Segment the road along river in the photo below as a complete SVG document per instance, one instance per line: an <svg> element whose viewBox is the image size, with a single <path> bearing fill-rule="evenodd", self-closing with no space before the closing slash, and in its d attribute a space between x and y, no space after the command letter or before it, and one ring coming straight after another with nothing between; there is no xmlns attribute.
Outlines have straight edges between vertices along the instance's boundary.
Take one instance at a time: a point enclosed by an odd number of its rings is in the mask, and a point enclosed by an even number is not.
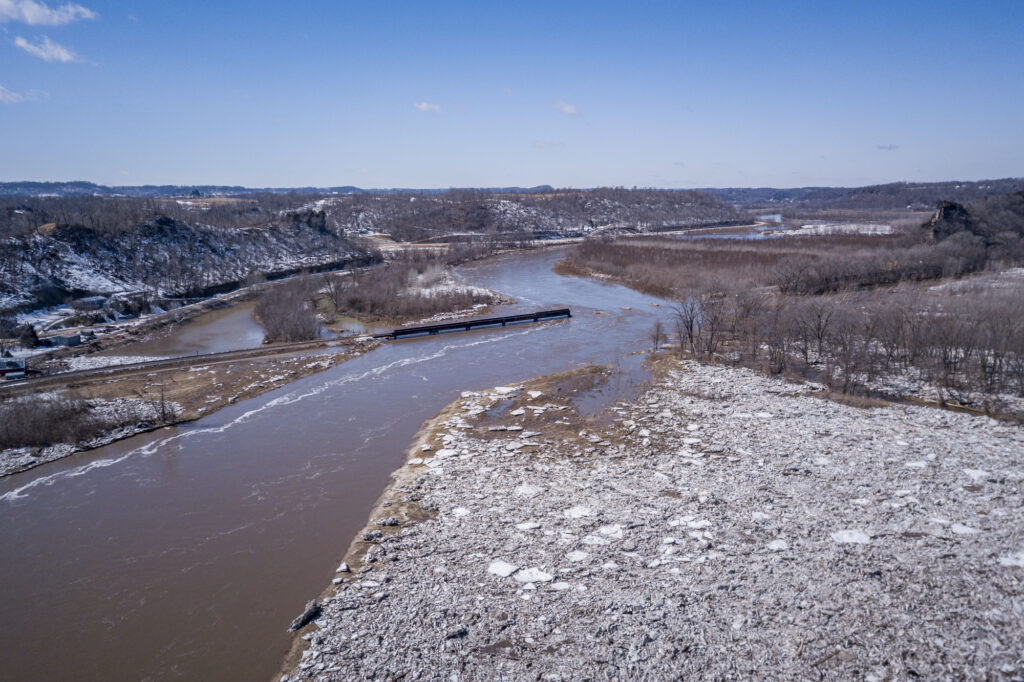
<svg viewBox="0 0 1024 682"><path fill-rule="evenodd" d="M387 343L373 352L189 424L141 435L0 481L0 642L0 679L73 680L270 679L289 647L288 622L330 583L336 565L423 422L466 390L485 388L594 363L609 364L647 346L652 321L667 318L666 302L617 286L553 274L557 251L508 255L457 269L456 279L502 292L518 301L497 313L571 306L572 320Z"/></svg>

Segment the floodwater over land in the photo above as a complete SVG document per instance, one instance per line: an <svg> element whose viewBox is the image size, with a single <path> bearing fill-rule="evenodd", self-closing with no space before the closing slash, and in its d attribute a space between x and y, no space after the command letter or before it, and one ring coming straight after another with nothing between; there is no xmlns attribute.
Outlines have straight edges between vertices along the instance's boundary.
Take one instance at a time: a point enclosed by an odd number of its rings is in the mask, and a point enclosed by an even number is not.
<svg viewBox="0 0 1024 682"><path fill-rule="evenodd" d="M221 309L205 312L189 320L158 331L145 340L116 348L103 353L109 355L120 355L172 357L247 349L260 347L264 336L263 328L253 319L254 300Z"/></svg>
<svg viewBox="0 0 1024 682"><path fill-rule="evenodd" d="M552 273L557 252L508 255L457 269L456 279L497 290L519 301L499 312L569 306L574 312L570 320L388 343L365 355L187 425L145 434L0 481L0 601L1 677L5 679L269 679L289 647L288 622L331 581L333 570L422 423L465 390L485 388L593 363L621 365L626 376L615 383L625 389L642 379L642 367L623 356L645 347L653 320L668 315L663 301L617 286ZM169 341L153 354L171 354L196 340ZM614 400L615 391L606 391L602 400Z"/></svg>

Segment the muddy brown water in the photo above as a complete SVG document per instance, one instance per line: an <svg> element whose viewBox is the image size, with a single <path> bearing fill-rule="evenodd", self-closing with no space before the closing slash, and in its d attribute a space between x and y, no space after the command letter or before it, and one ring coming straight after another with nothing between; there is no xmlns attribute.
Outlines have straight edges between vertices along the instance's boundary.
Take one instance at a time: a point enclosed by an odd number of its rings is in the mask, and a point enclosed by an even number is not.
<svg viewBox="0 0 1024 682"><path fill-rule="evenodd" d="M501 312L567 306L574 310L572 320L423 338L386 344L364 356L183 426L145 434L0 480L0 678L24 680L269 680L290 646L287 624L330 583L335 567L422 423L467 389L480 389L593 363L612 363L645 346L654 319L667 319L668 308L648 305L658 300L617 286L553 274L554 252L511 255L458 269L457 278L506 293L518 301ZM630 360L631 371L629 386L642 379Z"/></svg>
<svg viewBox="0 0 1024 682"><path fill-rule="evenodd" d="M263 329L253 318L254 301L248 301L226 308L205 312L181 323L155 332L147 339L103 352L102 355L130 355L172 357L221 352L261 347L264 334Z"/></svg>

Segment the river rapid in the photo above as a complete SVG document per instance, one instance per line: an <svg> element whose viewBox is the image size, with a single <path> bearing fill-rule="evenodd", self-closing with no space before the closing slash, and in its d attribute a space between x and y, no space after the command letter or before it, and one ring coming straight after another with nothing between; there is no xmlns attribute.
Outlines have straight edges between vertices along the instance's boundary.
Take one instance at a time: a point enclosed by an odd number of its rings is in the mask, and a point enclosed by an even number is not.
<svg viewBox="0 0 1024 682"><path fill-rule="evenodd" d="M138 436L0 480L0 604L1 678L25 680L270 679L291 644L287 624L330 583L335 567L423 422L466 390L487 388L589 364L614 364L647 346L653 320L668 318L666 302L618 286L552 273L558 251L508 255L456 268L456 279L498 291L518 301L500 313L555 307L572 307L571 320L386 343L368 354L188 424ZM188 346L205 334L222 351L234 329L218 317L218 334L190 324ZM637 362L625 361L626 384L643 378Z"/></svg>

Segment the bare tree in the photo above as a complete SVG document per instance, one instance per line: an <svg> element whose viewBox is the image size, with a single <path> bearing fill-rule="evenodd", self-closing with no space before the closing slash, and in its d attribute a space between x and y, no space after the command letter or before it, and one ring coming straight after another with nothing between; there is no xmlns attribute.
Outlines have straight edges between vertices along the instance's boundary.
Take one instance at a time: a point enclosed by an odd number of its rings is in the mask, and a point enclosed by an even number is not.
<svg viewBox="0 0 1024 682"><path fill-rule="evenodd" d="M16 320L13 314L8 311L0 310L0 357L7 351L8 339L14 336L17 327Z"/></svg>
<svg viewBox="0 0 1024 682"><path fill-rule="evenodd" d="M860 366L860 350L862 342L860 335L862 328L862 314L851 306L844 306L836 309L825 340L831 351L826 354L828 379L835 387L837 380L843 393L849 392L853 385Z"/></svg>
<svg viewBox="0 0 1024 682"><path fill-rule="evenodd" d="M346 287L346 283L341 275L328 275L323 278L322 286L322 290L331 303L334 315L337 315L339 311L343 309L343 304Z"/></svg>
<svg viewBox="0 0 1024 682"><path fill-rule="evenodd" d="M684 336L692 354L696 354L699 331L700 307L698 299L691 297L687 297L673 307L675 324L680 346L680 355L683 351L684 345Z"/></svg>
<svg viewBox="0 0 1024 682"><path fill-rule="evenodd" d="M759 328L761 334L752 334L757 344L763 342L767 349L767 371L771 374L781 374L787 366L790 352L790 333L793 328L792 319L792 314L785 304L785 298L779 297L774 302L768 312L762 319Z"/></svg>
<svg viewBox="0 0 1024 682"><path fill-rule="evenodd" d="M649 337L652 343L653 352L657 353L661 344L666 340L665 329L663 322L661 320L657 320L653 324L649 334Z"/></svg>
<svg viewBox="0 0 1024 682"><path fill-rule="evenodd" d="M255 316L265 330L264 342L289 342L311 340L319 336L321 325L314 308L314 292L310 277L297 277L284 283L273 287L264 293L256 304L254 311Z"/></svg>
<svg viewBox="0 0 1024 682"><path fill-rule="evenodd" d="M722 341L727 324L726 307L726 296L713 290L704 292L700 297L700 323L698 339L701 351L709 358L715 356Z"/></svg>

